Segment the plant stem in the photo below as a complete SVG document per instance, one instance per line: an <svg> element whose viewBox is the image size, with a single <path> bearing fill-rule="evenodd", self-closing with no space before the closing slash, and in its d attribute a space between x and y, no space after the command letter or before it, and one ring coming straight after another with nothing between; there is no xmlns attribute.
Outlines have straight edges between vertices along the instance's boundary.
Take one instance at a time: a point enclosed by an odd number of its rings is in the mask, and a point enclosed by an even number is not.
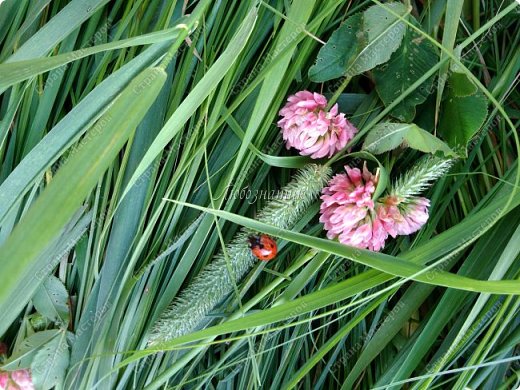
<svg viewBox="0 0 520 390"><path fill-rule="evenodd" d="M347 86L352 78L348 76L344 76L341 83L339 87L329 101L326 109L329 110L334 105L341 94Z"/></svg>

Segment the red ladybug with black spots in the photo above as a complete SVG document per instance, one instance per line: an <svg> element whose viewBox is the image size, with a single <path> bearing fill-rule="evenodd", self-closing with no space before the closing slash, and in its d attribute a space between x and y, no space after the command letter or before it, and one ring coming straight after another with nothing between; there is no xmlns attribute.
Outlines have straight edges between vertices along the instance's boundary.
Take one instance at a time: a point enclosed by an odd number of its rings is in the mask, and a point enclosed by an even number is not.
<svg viewBox="0 0 520 390"><path fill-rule="evenodd" d="M260 235L249 236L250 247L253 255L259 259L263 261L267 261L271 260L275 258L277 254L277 245L274 239L264 234Z"/></svg>

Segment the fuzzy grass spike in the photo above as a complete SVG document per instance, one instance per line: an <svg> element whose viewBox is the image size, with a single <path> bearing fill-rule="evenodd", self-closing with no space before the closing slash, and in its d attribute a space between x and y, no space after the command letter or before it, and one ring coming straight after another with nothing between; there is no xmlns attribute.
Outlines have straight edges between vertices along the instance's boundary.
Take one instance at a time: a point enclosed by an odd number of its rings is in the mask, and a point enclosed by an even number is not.
<svg viewBox="0 0 520 390"><path fill-rule="evenodd" d="M435 181L446 174L454 163L454 159L444 159L433 156L429 156L422 159L396 181L389 192L390 196L394 197L400 201L405 203L428 188Z"/></svg>
<svg viewBox="0 0 520 390"><path fill-rule="evenodd" d="M228 271L228 265L222 250L217 254L212 262L208 264L184 291L173 302L163 313L154 326L148 341L148 345L154 345L171 340L194 330L204 319L209 312L234 290L234 281L240 281L251 269L258 260L252 254L248 244L248 236L255 233L243 227L232 241L228 244L226 250L233 275ZM258 215L257 220L275 226L281 229L292 229L305 213L309 205L317 199L323 187L330 177L331 171L329 167L311 164L300 170L293 180L280 190L281 195L270 201Z"/></svg>

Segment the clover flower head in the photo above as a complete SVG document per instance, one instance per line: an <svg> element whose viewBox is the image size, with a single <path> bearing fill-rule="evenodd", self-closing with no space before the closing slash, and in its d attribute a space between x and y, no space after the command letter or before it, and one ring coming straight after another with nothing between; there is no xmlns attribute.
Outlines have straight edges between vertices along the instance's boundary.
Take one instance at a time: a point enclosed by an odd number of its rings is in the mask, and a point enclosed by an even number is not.
<svg viewBox="0 0 520 390"><path fill-rule="evenodd" d="M329 239L337 239L342 243L355 247L377 251L382 249L388 234L375 211L373 197L378 181L378 173L372 174L367 168L365 163L362 171L356 168L345 167L346 173L341 173L334 176L322 192L322 203L320 209L320 220L323 224Z"/></svg>
<svg viewBox="0 0 520 390"><path fill-rule="evenodd" d="M359 248L379 251L384 248L385 242L388 236L408 235L417 232L427 221L429 216L428 209L431 203L426 197L410 196L404 199L391 194L376 200L372 199L378 183L379 173L372 174L364 164L362 172L359 168L345 167L346 173L341 173L334 176L322 191L320 213L320 220L324 225L328 239L335 239L344 244Z"/></svg>
<svg viewBox="0 0 520 390"><path fill-rule="evenodd" d="M344 113L340 113L336 103L329 111L326 110L327 100L323 95L306 91L301 91L289 97L286 104L279 113L282 118L278 121L278 125L282 130L282 135L288 149L292 147L298 150L301 155L308 156L314 159L322 158L326 156L330 157L345 147L348 142L353 138L357 130L345 117Z"/></svg>
<svg viewBox="0 0 520 390"><path fill-rule="evenodd" d="M384 201L377 206L377 214L387 232L394 238L398 235L409 235L419 230L427 221L429 217L428 209L430 205L429 199L422 197L411 197L405 202L399 202L390 196L382 200Z"/></svg>
<svg viewBox="0 0 520 390"><path fill-rule="evenodd" d="M0 372L0 390L34 390L34 387L30 373L27 369L22 369L20 370L4 372Z"/></svg>

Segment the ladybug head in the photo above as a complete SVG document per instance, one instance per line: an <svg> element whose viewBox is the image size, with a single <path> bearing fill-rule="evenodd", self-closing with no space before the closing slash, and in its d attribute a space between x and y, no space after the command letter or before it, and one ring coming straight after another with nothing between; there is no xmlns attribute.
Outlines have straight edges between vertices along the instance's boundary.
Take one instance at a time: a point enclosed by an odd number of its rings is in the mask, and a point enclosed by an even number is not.
<svg viewBox="0 0 520 390"><path fill-rule="evenodd" d="M259 246L261 243L260 236L256 235L252 235L248 237L248 240L251 248Z"/></svg>

